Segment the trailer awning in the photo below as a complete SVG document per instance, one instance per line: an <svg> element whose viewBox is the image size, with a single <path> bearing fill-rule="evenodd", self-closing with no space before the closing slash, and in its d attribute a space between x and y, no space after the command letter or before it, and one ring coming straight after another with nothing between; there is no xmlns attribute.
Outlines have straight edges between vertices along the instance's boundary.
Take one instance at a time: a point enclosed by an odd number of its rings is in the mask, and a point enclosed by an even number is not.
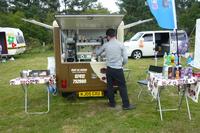
<svg viewBox="0 0 200 133"><path fill-rule="evenodd" d="M124 15L56 15L55 17L58 24L61 29L102 29L113 28L117 28L121 22L123 18Z"/></svg>

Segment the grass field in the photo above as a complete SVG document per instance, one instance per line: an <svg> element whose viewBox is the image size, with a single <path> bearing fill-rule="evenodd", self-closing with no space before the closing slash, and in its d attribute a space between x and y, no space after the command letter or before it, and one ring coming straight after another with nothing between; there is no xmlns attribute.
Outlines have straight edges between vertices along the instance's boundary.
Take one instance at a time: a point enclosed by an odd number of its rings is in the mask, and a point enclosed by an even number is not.
<svg viewBox="0 0 200 133"><path fill-rule="evenodd" d="M137 80L146 78L145 71L150 64L154 64L154 60L151 58L145 58L138 60L129 59L128 68L132 69L130 82L128 84L128 91L130 102L136 104L137 108L135 110L127 111L123 111L121 108L121 97L116 93L117 107L114 109L107 107L107 98L81 98L71 101L59 96L51 96L51 109L48 114L40 115L27 115L24 111L24 100L23 102L24 94L20 86L9 86L9 80L18 77L21 70L26 69L46 69L47 65L47 57L53 55L53 52L45 52L43 53L27 53L16 57L14 61L9 61L5 63L0 63L0 133L44 133L136 133L144 133L148 132L153 133L172 133L170 132L179 133L196 133L200 132L200 128L199 124L200 118L200 104L189 100L192 117L191 121L188 119L186 107L184 101L181 111L168 112L164 112L164 121L160 120L159 114L156 110L156 101L151 101L152 97L146 92L142 93L140 101L137 99L137 95L140 89L137 84ZM45 93L46 89L45 86L39 86L35 89L30 88L30 111L46 110L46 97ZM162 96L162 102L164 107L176 106L178 97L175 88L170 88L163 91ZM158 58L158 64L162 65L162 59Z"/></svg>

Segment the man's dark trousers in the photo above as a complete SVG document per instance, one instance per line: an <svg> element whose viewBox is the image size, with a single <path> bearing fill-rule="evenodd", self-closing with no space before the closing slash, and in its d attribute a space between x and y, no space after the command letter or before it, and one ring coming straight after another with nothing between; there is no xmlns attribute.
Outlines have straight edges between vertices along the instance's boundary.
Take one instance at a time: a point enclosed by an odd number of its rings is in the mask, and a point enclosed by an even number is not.
<svg viewBox="0 0 200 133"><path fill-rule="evenodd" d="M125 80L123 69L117 69L109 67L107 67L106 78L107 76L107 96L109 100L110 103L108 103L112 106L115 106L116 102L115 103L114 92L113 84L117 83L116 84L118 85L121 98L122 98L123 107L129 107L129 101L127 93L126 81Z"/></svg>

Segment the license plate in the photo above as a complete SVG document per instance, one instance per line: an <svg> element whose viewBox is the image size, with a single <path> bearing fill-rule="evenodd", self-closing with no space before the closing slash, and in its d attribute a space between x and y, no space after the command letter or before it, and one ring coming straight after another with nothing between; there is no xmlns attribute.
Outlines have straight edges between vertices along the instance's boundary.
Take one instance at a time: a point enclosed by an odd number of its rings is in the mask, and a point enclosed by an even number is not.
<svg viewBox="0 0 200 133"><path fill-rule="evenodd" d="M104 96L104 93L101 91L83 91L85 92L80 92L78 93L79 97L100 97Z"/></svg>

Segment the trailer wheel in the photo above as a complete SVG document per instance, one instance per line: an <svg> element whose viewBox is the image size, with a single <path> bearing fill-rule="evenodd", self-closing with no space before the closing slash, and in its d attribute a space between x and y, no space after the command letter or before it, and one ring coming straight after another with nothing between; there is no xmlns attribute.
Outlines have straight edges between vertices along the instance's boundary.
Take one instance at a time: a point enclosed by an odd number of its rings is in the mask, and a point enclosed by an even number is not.
<svg viewBox="0 0 200 133"><path fill-rule="evenodd" d="M142 52L139 50L135 50L137 51L133 51L131 57L135 59L140 59L142 56Z"/></svg>
<svg viewBox="0 0 200 133"><path fill-rule="evenodd" d="M62 96L65 98L67 98L67 100L76 100L77 97L76 92L62 92Z"/></svg>

